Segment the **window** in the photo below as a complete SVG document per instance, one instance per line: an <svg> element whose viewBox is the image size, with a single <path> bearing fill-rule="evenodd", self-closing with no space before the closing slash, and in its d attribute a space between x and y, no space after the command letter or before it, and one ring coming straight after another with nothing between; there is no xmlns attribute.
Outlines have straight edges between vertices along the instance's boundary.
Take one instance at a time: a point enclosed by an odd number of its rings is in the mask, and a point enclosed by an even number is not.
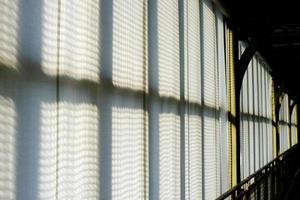
<svg viewBox="0 0 300 200"><path fill-rule="evenodd" d="M244 76L241 90L240 103L241 136L240 137L241 149L240 153L241 163L241 174L243 180L251 174L265 165L273 159L273 143L272 120L272 79L269 72L269 68L264 61L259 55L254 55L248 66L248 68ZM244 48L245 44L242 44L240 48Z"/></svg>
<svg viewBox="0 0 300 200"><path fill-rule="evenodd" d="M278 121L279 129L279 140L280 144L279 149L279 153L282 153L289 149L290 145L290 132L289 127L290 119L289 102L289 98L287 94L286 93L283 97L280 108L279 113L279 123Z"/></svg>
<svg viewBox="0 0 300 200"><path fill-rule="evenodd" d="M8 185L4 192L0 186L0 199L114 199L180 199L184 196L188 199L213 199L229 188L230 180L229 175L230 169L227 96L226 61L227 53L226 26L223 16L210 0L191 0L187 1L167 0L163 1L123 0L42 1L38 3L33 0L25 2L14 0L0 3L0 71L0 168L6 172L1 171L0 185Z"/></svg>
<svg viewBox="0 0 300 200"><path fill-rule="evenodd" d="M298 108L297 104L295 104L293 110L292 109L291 122L291 144L292 146L298 143L298 128L297 130L298 122Z"/></svg>

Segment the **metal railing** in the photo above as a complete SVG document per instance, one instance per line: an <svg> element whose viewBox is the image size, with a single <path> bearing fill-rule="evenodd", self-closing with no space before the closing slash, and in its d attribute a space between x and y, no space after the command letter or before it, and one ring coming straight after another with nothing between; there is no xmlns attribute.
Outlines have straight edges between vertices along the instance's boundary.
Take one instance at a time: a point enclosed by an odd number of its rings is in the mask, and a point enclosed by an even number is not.
<svg viewBox="0 0 300 200"><path fill-rule="evenodd" d="M219 200L230 200L228 199L237 200L249 200L247 199L262 200L283 199L287 192L289 188L291 182L300 164L298 157L300 152L299 151L299 145L295 145L259 170L245 179L225 193L216 199Z"/></svg>

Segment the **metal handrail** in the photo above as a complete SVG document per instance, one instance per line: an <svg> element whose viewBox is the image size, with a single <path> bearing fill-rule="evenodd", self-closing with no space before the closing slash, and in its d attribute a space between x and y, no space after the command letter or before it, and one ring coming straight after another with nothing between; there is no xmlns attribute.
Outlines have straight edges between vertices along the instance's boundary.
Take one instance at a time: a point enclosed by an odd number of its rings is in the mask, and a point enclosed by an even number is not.
<svg viewBox="0 0 300 200"><path fill-rule="evenodd" d="M282 163L285 159L289 155L297 148L298 148L298 144L292 147L288 150L278 156L278 157L271 161L263 167L258 170L254 173L249 176L238 184L217 198L216 200L224 200L229 197L232 197L232 199L238 199L242 197L248 192L249 188L252 188L256 186L261 180L265 176L270 172L271 172ZM255 178L260 178L251 183L249 182ZM248 186L246 187L244 189L244 186Z"/></svg>

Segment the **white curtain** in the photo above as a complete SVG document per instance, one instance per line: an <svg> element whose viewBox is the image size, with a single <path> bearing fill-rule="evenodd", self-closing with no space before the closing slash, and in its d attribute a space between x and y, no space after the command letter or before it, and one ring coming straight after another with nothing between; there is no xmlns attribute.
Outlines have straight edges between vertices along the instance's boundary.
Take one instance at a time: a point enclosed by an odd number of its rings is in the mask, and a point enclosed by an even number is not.
<svg viewBox="0 0 300 200"><path fill-rule="evenodd" d="M156 86L157 100L155 107L152 109L157 109L157 113L154 113L158 119L158 126L157 133L159 144L158 148L159 154L159 199L180 199L181 195L181 171L180 162L181 158L180 141L181 137L180 130L180 115L179 111L180 95L180 63L179 40L179 5L178 1L172 0L167 0L165 1L157 1L156 9L157 13L157 47L156 45L157 55L156 66L152 66L158 68L158 80L157 78L158 84L152 80L153 85L149 86L153 88Z"/></svg>
<svg viewBox="0 0 300 200"><path fill-rule="evenodd" d="M298 124L298 108L297 103L293 108L291 116L291 144L292 146L298 143L298 128L297 130Z"/></svg>
<svg viewBox="0 0 300 200"><path fill-rule="evenodd" d="M217 145L218 147L217 156L218 167L220 171L217 175L220 179L219 181L220 192L223 193L230 189L231 185L230 186L229 167L229 155L231 151L229 143L228 122L228 105L227 84L226 61L226 56L228 59L228 55L225 49L226 47L226 38L224 37L225 31L225 25L223 17L220 12L216 11L217 23L217 56L218 60L217 61L218 65L217 70L217 78L218 98L218 109L217 120L219 120L219 128L217 131Z"/></svg>
<svg viewBox="0 0 300 200"><path fill-rule="evenodd" d="M229 189L229 141L227 124L226 49L223 17L210 0L196 1L157 0L153 1L141 0L70 0L36 1L0 0L0 167L0 199L14 200L55 199L182 199L213 199Z"/></svg>
<svg viewBox="0 0 300 200"><path fill-rule="evenodd" d="M211 2L207 1L203 1L203 35L203 46L204 52L202 52L203 56L203 123L203 140L204 148L203 146L204 164L204 187L205 197L208 199L213 199L216 197L217 183L217 143L217 139L216 135L219 124L216 114L217 114L218 104L217 78L216 69L217 60L216 51L216 20L215 16Z"/></svg>
<svg viewBox="0 0 300 200"><path fill-rule="evenodd" d="M185 199L201 199L203 194L202 189L203 182L202 175L203 171L202 170L202 134L202 124L201 107L202 103L201 74L201 49L200 26L200 1L195 0L185 2L185 11L184 9L185 18L184 22L186 26L184 34L185 38L185 69L184 67L185 75L184 89L185 93L185 100L187 101L185 119L185 185Z"/></svg>
<svg viewBox="0 0 300 200"><path fill-rule="evenodd" d="M251 174L265 165L273 159L273 145L272 122L272 92L271 94L272 81L271 76L268 70L269 68L261 57L257 55L254 55L247 68L243 81L241 90L240 103L241 111L240 115L241 123L241 134L240 138L241 148L240 154L241 162L241 173L242 179L246 178ZM240 52L242 52L246 44L240 43Z"/></svg>
<svg viewBox="0 0 300 200"><path fill-rule="evenodd" d="M279 126L279 142L280 144L279 149L279 153L282 153L288 150L289 146L290 134L289 130L290 116L289 105L290 107L289 98L287 94L285 94L283 98L280 106L279 115L279 120L278 124Z"/></svg>
<svg viewBox="0 0 300 200"><path fill-rule="evenodd" d="M229 174L228 163L229 143L227 123L227 98L226 87L224 27L223 17L220 13L215 11L210 1L204 1L199 3L199 1L189 1L185 5L185 23L187 28L185 28L185 94L186 103L185 126L185 164L185 193L186 199L216 198L221 193L229 189ZM203 10L199 20L200 8ZM198 36L202 33L202 37Z"/></svg>

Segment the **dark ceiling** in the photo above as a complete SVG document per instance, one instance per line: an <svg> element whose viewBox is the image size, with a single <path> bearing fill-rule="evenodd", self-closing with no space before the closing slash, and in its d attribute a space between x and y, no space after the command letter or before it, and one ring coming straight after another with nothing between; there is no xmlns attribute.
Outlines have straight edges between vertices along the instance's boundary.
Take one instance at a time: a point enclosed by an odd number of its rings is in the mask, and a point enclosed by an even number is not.
<svg viewBox="0 0 300 200"><path fill-rule="evenodd" d="M272 69L275 80L282 87L284 91L288 92L291 96L296 97L300 95L300 73L297 72L300 65L300 8L298 1L285 1L243 0L218 0L229 13L229 20L238 31L238 37L242 40L251 40L256 42L259 51L270 65Z"/></svg>

